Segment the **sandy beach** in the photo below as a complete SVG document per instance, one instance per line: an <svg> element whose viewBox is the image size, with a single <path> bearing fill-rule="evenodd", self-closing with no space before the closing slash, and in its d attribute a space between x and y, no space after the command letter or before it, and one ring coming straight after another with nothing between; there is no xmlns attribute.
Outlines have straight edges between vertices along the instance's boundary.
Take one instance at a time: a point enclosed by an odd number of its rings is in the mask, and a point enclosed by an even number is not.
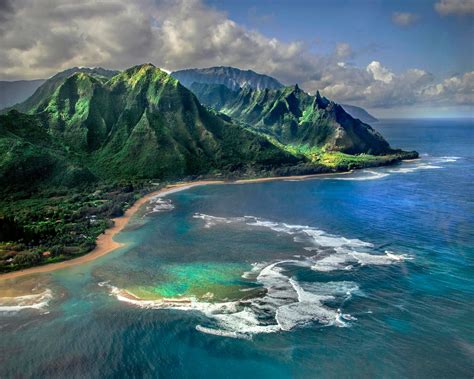
<svg viewBox="0 0 474 379"><path fill-rule="evenodd" d="M82 256L65 261L41 266L28 268L23 270L2 274L0 274L0 280L14 279L33 274L50 272L89 262L105 255L124 245L118 242L113 239L116 234L123 230L132 216L137 212L140 207L154 197L166 195L198 186L217 184L236 184L255 183L272 181L297 180L304 180L333 175L349 174L351 171L343 173L332 173L308 175L296 176L274 177L249 179L244 179L233 181L211 180L204 180L192 182L186 182L169 185L157 191L148 194L139 199L126 211L124 215L113 219L115 225L108 229L96 239L96 247L90 252Z"/></svg>
<svg viewBox="0 0 474 379"><path fill-rule="evenodd" d="M33 274L50 272L92 261L107 254L116 249L123 246L123 244L116 242L113 238L116 234L123 230L132 216L137 212L140 207L152 198L156 196L160 196L198 186L212 184L222 184L222 181L199 181L195 182L181 183L167 186L158 191L147 194L135 202L131 207L127 209L124 215L113 219L115 225L108 229L96 239L96 247L90 252L82 256L65 261L41 266L28 268L24 270L17 271L0 275L0 280L15 279L24 276Z"/></svg>

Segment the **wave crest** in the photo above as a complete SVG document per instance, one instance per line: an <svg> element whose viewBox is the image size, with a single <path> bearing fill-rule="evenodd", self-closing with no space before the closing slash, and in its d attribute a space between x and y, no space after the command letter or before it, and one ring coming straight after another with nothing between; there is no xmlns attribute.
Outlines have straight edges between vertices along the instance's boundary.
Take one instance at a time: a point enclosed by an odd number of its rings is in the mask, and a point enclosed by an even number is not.
<svg viewBox="0 0 474 379"><path fill-rule="evenodd" d="M43 292L35 294L25 295L13 297L0 297L0 312L16 312L20 311L24 309L33 309L40 310L46 308L53 297L52 291L49 289L45 289Z"/></svg>

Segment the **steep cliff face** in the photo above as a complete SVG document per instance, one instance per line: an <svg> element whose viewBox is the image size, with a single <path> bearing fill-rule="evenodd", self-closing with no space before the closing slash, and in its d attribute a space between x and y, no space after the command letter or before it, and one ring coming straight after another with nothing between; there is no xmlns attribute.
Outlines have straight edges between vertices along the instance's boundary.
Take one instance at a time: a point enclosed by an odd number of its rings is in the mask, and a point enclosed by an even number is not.
<svg viewBox="0 0 474 379"><path fill-rule="evenodd" d="M246 86L251 88L260 90L269 89L280 89L285 86L274 78L267 75L260 74L249 70L242 70L232 67L212 67L201 69L191 69L176 71L171 74L177 79L186 87L191 89L193 83L202 84L214 84L221 85L230 90L239 90ZM344 104L340 104L348 114L354 118L359 119L363 122L368 123L379 121L363 108L352 105Z"/></svg>
<svg viewBox="0 0 474 379"><path fill-rule="evenodd" d="M76 73L85 73L103 80L107 80L118 73L117 71L100 68L74 67L58 73L45 81L38 87L32 95L20 103L15 105L14 108L19 111L32 113L36 111L41 104L54 94L55 90L63 83L65 79Z"/></svg>
<svg viewBox="0 0 474 379"><path fill-rule="evenodd" d="M99 178L110 179L178 178L189 175L208 174L214 172L244 172L248 170L259 170L296 164L302 160L276 146L263 137L203 107L193 94L172 77L149 63L131 68L114 76L108 80L101 76L84 72L76 72L62 81L51 95L36 99L28 111L32 116L23 115L17 112L11 112L5 116L12 120L30 120L30 129L39 131L47 137L46 151L53 147L59 152L55 156L55 162L67 161L73 156L78 157L76 162ZM40 161L49 162L50 158L42 157Z"/></svg>
<svg viewBox="0 0 474 379"><path fill-rule="evenodd" d="M1 193L17 193L23 191L30 191L40 187L76 187L95 182L99 179L82 163L79 156L69 151L64 145L49 134L47 126L36 116L23 114L16 111L12 111L5 115L0 115L0 177L2 181Z"/></svg>
<svg viewBox="0 0 474 379"><path fill-rule="evenodd" d="M339 105L317 94L312 96L301 90L297 85L274 90L267 89L261 90L253 89L247 86L239 90L231 90L221 85L195 83L190 87L202 103L245 123L251 127L274 137L284 144L305 144L323 148L330 151L338 151L350 154L368 153L377 155L390 153L391 149L388 143L374 130L368 125L352 117Z"/></svg>

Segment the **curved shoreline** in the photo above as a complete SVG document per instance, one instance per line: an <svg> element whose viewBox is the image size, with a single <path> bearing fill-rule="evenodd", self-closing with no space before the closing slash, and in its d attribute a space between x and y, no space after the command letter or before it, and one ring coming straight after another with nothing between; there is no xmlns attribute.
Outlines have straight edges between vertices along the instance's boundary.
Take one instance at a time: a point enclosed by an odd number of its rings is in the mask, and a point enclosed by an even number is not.
<svg viewBox="0 0 474 379"><path fill-rule="evenodd" d="M354 172L352 170L345 172L316 174L310 175L275 177L248 179L242 179L233 181L215 180L204 180L192 182L186 182L168 185L160 190L152 192L140 198L129 208L125 212L123 216L112 219L115 224L110 228L105 230L96 240L96 247L90 252L76 258L60 262L48 264L2 274L0 274L0 281L12 279L34 274L50 272L89 262L101 257L125 245L122 243L116 242L113 238L116 234L123 230L128 223L130 219L139 209L144 204L152 198L156 196L162 196L199 186L215 184L240 184L290 180L301 180L317 178L327 176L347 174Z"/></svg>

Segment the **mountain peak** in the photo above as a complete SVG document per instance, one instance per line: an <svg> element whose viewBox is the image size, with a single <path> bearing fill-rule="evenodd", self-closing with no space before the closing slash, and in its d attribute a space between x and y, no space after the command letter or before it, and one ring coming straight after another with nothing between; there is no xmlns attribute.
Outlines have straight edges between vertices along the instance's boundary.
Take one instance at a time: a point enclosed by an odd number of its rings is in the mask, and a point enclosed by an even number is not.
<svg viewBox="0 0 474 379"><path fill-rule="evenodd" d="M331 102L326 98L320 94L319 90L317 90L315 96L315 103L319 106L317 107L325 109L329 104Z"/></svg>
<svg viewBox="0 0 474 379"><path fill-rule="evenodd" d="M298 93L302 92L301 88L297 85L299 84L295 84L292 88L292 92L297 93Z"/></svg>
<svg viewBox="0 0 474 379"><path fill-rule="evenodd" d="M130 72L142 70L157 69L157 67L151 63L145 63L137 65L136 65L124 71L126 72Z"/></svg>
<svg viewBox="0 0 474 379"><path fill-rule="evenodd" d="M122 72L122 74L116 76L113 81L117 82L121 81L125 79L133 88L140 82L146 81L147 82L170 82L177 86L178 81L172 77L164 71L150 63L144 63L146 64L137 65L126 70Z"/></svg>
<svg viewBox="0 0 474 379"><path fill-rule="evenodd" d="M101 67L96 67L92 68L88 67L78 67L76 66L59 72L50 78L49 80L60 80L64 78L68 77L78 72L83 72L92 75L96 75L105 77L110 78L118 73L118 71L106 69Z"/></svg>
<svg viewBox="0 0 474 379"><path fill-rule="evenodd" d="M237 91L217 92L211 89L217 85L209 84L205 86L194 86L193 90L202 103L216 109L261 132L265 132L283 144L303 145L352 154L386 154L392 151L389 144L369 126L353 118L345 112L343 108L321 95L319 91L313 96L300 89L298 85L295 85L273 90L261 90L245 87Z"/></svg>

